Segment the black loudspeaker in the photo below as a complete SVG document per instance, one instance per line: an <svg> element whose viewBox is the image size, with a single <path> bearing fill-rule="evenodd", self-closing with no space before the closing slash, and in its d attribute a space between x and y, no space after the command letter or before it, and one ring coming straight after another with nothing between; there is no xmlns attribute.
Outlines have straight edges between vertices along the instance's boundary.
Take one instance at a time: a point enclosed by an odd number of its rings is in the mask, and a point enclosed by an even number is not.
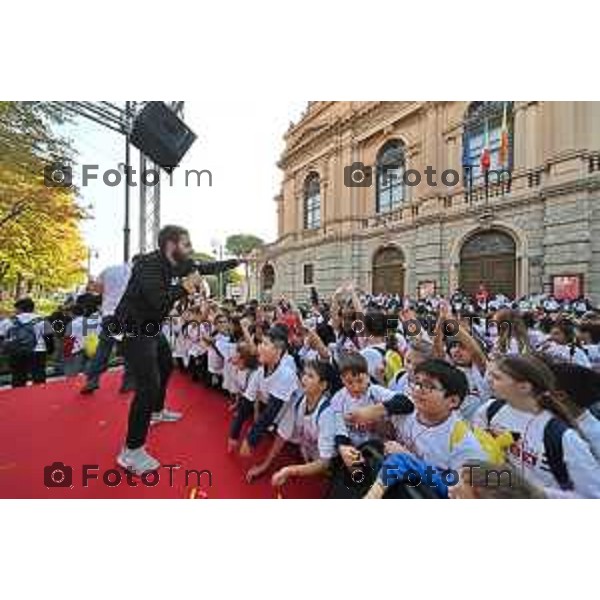
<svg viewBox="0 0 600 600"><path fill-rule="evenodd" d="M196 136L179 117L162 102L157 101L147 103L134 120L130 138L131 143L154 162L169 173L177 166L196 138Z"/></svg>

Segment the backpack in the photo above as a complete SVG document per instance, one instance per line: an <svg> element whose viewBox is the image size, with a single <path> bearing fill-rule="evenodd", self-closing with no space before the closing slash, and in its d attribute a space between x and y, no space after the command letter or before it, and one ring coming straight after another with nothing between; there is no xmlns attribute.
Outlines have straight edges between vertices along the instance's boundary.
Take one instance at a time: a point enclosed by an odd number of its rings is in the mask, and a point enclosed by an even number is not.
<svg viewBox="0 0 600 600"><path fill-rule="evenodd" d="M371 346L370 348L375 350L382 356L384 364L384 383L386 387L397 378L398 374L403 371L403 360L400 354L393 350L389 350L376 346ZM373 376L370 381L374 384L381 384Z"/></svg>
<svg viewBox="0 0 600 600"><path fill-rule="evenodd" d="M5 345L6 352L11 355L20 355L33 353L37 343L37 339L35 327L39 320L33 319L25 323L16 318L12 319L13 324L8 330Z"/></svg>
<svg viewBox="0 0 600 600"><path fill-rule="evenodd" d="M544 450L547 462L551 472L559 486L563 490L571 490L575 488L569 475L567 466L564 459L563 436L566 431L571 428L565 422L553 416L545 426L543 437ZM486 413L488 427L494 417L506 403L504 400L494 400L488 407Z"/></svg>
<svg viewBox="0 0 600 600"><path fill-rule="evenodd" d="M392 382L397 381L399 376L404 373L403 360L401 355L397 352L393 350L388 350L385 355L385 368L384 379L387 386Z"/></svg>

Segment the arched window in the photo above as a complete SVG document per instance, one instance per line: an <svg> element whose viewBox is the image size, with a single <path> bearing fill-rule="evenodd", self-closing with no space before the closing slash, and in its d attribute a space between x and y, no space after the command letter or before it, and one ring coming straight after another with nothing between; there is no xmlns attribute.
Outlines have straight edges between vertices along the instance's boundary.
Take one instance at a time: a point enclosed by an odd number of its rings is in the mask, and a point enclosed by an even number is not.
<svg viewBox="0 0 600 600"><path fill-rule="evenodd" d="M384 246L377 251L373 258L372 273L372 288L374 294L387 293L404 295L405 264L405 259L404 254L401 249L395 246Z"/></svg>
<svg viewBox="0 0 600 600"><path fill-rule="evenodd" d="M465 115L463 141L463 167L465 171L465 181L476 181L482 177L482 158L485 152L489 155L489 170L512 169L513 157L513 103L506 101L478 101L470 104Z"/></svg>
<svg viewBox="0 0 600 600"><path fill-rule="evenodd" d="M320 188L320 179L318 173L310 173L305 180L304 191L304 229L319 229L321 222L321 211Z"/></svg>
<svg viewBox="0 0 600 600"><path fill-rule="evenodd" d="M398 207L405 199L405 187L403 181L403 177L405 165L404 156L404 147L401 141L397 140L391 140L382 147L377 157L376 174L376 181L377 185L376 196L376 212L382 213L391 211Z"/></svg>

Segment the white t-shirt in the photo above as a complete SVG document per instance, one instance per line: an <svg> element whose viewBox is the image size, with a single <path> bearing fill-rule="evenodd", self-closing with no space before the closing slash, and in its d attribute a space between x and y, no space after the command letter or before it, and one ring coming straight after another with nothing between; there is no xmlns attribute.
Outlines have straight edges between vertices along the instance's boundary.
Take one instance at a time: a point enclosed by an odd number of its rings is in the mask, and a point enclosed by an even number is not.
<svg viewBox="0 0 600 600"><path fill-rule="evenodd" d="M302 362L305 363L317 359L319 355L317 350L313 349L306 345L304 345L298 350L298 355Z"/></svg>
<svg viewBox="0 0 600 600"><path fill-rule="evenodd" d="M406 396L410 396L410 386L409 373L405 371L397 380L393 380L390 384L388 388L396 394L402 394Z"/></svg>
<svg viewBox="0 0 600 600"><path fill-rule="evenodd" d="M256 401L259 394L260 383L262 376L260 372L263 368L259 368L251 372L249 376L247 375L247 371L239 371L240 375L238 375L238 386L244 398L252 402ZM239 379L243 377L246 379Z"/></svg>
<svg viewBox="0 0 600 600"><path fill-rule="evenodd" d="M265 367L260 367L257 371L257 380L252 385L256 385L257 391L261 401L267 402L271 396L275 397L285 403L288 403L293 394L300 386L295 367L291 368L289 362L282 359L279 364L271 374L265 374Z"/></svg>
<svg viewBox="0 0 600 600"><path fill-rule="evenodd" d="M7 336L8 331L12 325L12 320L8 318L3 318L0 322L0 338L3 338Z"/></svg>
<svg viewBox="0 0 600 600"><path fill-rule="evenodd" d="M525 479L534 485L547 491L550 496L557 492L562 496L568 495L561 489L550 468L545 454L544 437L545 427L553 415L547 410L534 414L516 409L505 403L493 417L489 426L487 420L487 409L493 400L481 407L475 416L474 423L498 435L506 431L511 432L515 440L510 449L507 456L509 463L522 474ZM592 454L588 445L572 428L563 434L563 450L564 460L570 477L574 485L574 492L569 495L587 498L600 498L600 465Z"/></svg>
<svg viewBox="0 0 600 600"><path fill-rule="evenodd" d="M358 398L354 398L345 388L340 389L333 397L331 401L331 407L335 414L336 430L336 435L341 435L346 436L351 439L351 444L356 447L373 439L379 439L379 434L375 432L376 425L355 425L346 423L344 416L352 411L361 408L384 402L392 398L395 394L390 390L381 386L372 384L362 396Z"/></svg>
<svg viewBox="0 0 600 600"><path fill-rule="evenodd" d="M450 442L453 431L457 424L462 419L455 410L444 423L433 426L425 425L419 421L416 412L406 415L395 415L391 419L395 427L397 439L402 444L413 454L428 464L445 470L450 469L459 470L468 460L487 460L487 456L474 436L469 430L462 439L452 447Z"/></svg>
<svg viewBox="0 0 600 600"><path fill-rule="evenodd" d="M330 406L325 406L329 403L329 399L325 394L311 412L307 412L306 399L302 391L298 391L292 401L292 406L283 416L278 426L277 432L279 436L286 440L299 445L305 461L324 460L329 460L336 455L335 436L335 420L334 413Z"/></svg>
<svg viewBox="0 0 600 600"><path fill-rule="evenodd" d="M381 380L381 376L379 372L385 365L385 353L386 349L385 344L375 344L371 346L367 346L360 351L360 354L367 360L369 376L374 380L379 381Z"/></svg>
<svg viewBox="0 0 600 600"><path fill-rule="evenodd" d="M572 347L568 345L563 345L552 342L545 348L545 353L556 358L588 368L591 368L591 363L588 357L584 351L577 347Z"/></svg>
<svg viewBox="0 0 600 600"><path fill-rule="evenodd" d="M474 363L469 367L454 365L464 373L467 378L469 385L469 392L461 404L459 411L463 418L470 421L473 417L481 405L489 399L491 395L491 391L484 377L476 365Z"/></svg>
<svg viewBox="0 0 600 600"><path fill-rule="evenodd" d="M543 332L539 330L535 329L529 329L528 332L529 341L532 347L532 348L536 349L540 346L547 340L548 336Z"/></svg>
<svg viewBox="0 0 600 600"><path fill-rule="evenodd" d="M591 364L591 368L595 370L600 370L600 344L587 344L583 346L583 347Z"/></svg>
<svg viewBox="0 0 600 600"><path fill-rule="evenodd" d="M127 263L112 266L105 268L99 276L99 280L103 286L102 296L101 315L105 317L113 315L117 306L121 299L127 287L131 272L131 266Z"/></svg>
<svg viewBox="0 0 600 600"><path fill-rule="evenodd" d="M600 460L600 420L595 417L588 409L578 418L577 423L597 459Z"/></svg>
<svg viewBox="0 0 600 600"><path fill-rule="evenodd" d="M231 393L235 393L236 384L235 379L235 372L238 368L233 365L232 359L236 351L236 343L229 341L219 341L218 347L223 356L223 368L222 372L223 376L223 388Z"/></svg>
<svg viewBox="0 0 600 600"><path fill-rule="evenodd" d="M229 337L221 333L218 333L213 337L214 347L211 344L208 348L208 369L211 374L216 374L220 375L223 373L224 361L225 359L230 357L235 349L235 344L233 344L234 349L230 349L231 342L230 342Z"/></svg>

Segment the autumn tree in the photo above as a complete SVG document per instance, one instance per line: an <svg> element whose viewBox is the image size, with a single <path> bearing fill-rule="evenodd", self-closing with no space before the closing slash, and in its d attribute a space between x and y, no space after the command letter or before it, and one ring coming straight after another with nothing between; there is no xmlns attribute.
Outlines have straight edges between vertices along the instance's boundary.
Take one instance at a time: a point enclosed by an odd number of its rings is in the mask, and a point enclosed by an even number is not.
<svg viewBox="0 0 600 600"><path fill-rule="evenodd" d="M51 103L35 102L0 102L0 287L16 286L18 292L33 286L39 290L46 290L71 287L83 279L84 271L82 264L87 254L78 225L86 215L76 202L76 190L71 188L47 187L44 180L44 168L56 161L66 159L74 153L69 146L56 132L56 126L64 123L65 115Z"/></svg>

